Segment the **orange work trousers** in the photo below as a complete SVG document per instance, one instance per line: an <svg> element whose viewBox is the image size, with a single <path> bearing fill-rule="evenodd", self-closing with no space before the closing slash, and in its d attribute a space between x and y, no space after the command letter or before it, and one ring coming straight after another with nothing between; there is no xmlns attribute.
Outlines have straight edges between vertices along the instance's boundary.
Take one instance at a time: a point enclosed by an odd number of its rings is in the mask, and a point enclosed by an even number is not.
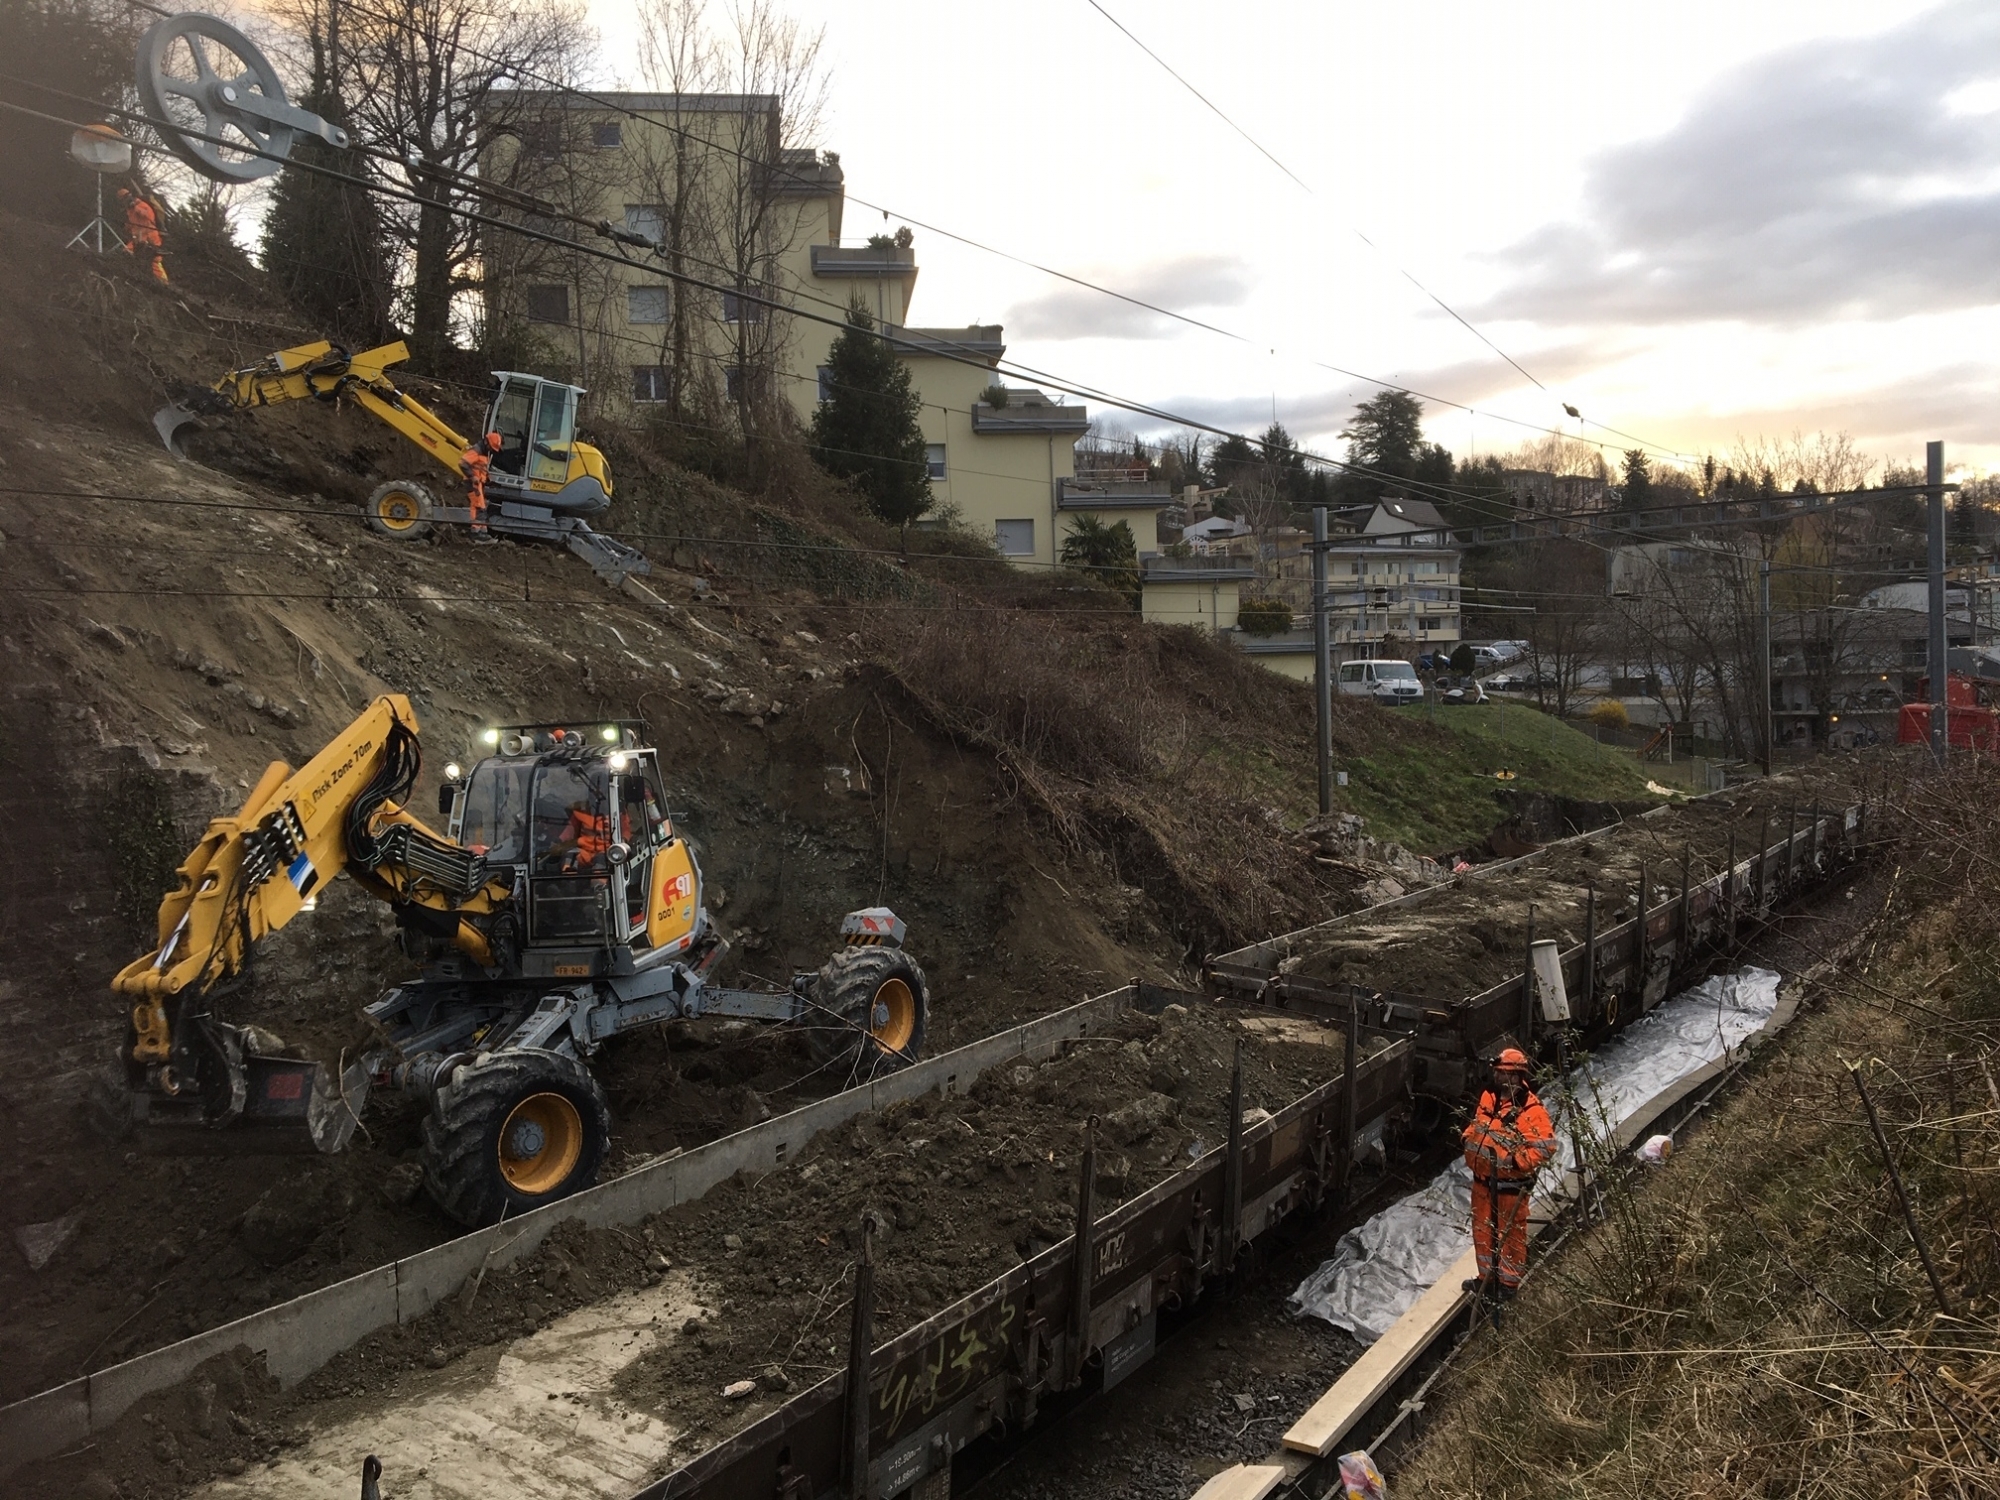
<svg viewBox="0 0 2000 1500"><path fill-rule="evenodd" d="M1472 1232L1479 1276L1489 1284L1510 1291L1518 1288L1526 1269L1531 1182L1494 1182L1475 1176L1472 1185Z"/></svg>

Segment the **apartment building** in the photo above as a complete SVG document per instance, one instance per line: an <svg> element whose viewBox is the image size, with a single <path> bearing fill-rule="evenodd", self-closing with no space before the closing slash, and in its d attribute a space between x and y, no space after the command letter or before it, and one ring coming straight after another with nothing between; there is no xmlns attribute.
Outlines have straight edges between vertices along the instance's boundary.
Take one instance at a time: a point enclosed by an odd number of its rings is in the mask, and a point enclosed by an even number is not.
<svg viewBox="0 0 2000 1500"><path fill-rule="evenodd" d="M827 394L827 354L851 304L863 305L907 365L922 399L922 425L936 513L993 542L1002 555L1023 564L1054 564L1074 516L1129 521L1142 550L1152 545L1168 493L1115 491L1076 482L1073 446L1088 428L1088 409L1029 387L1008 386L997 368L1006 350L1001 326L917 326L910 319L919 268L909 232L846 235L844 177L838 154L781 147L778 100L758 95L627 93L538 96L545 127L495 144L505 180L522 181L518 157L534 153L546 161L537 189L615 231L628 258L658 261L659 273L620 267L549 244L494 237L486 293L493 313L530 329L537 356L590 390L590 404L616 418L642 417L728 435L779 412L803 427Z"/></svg>

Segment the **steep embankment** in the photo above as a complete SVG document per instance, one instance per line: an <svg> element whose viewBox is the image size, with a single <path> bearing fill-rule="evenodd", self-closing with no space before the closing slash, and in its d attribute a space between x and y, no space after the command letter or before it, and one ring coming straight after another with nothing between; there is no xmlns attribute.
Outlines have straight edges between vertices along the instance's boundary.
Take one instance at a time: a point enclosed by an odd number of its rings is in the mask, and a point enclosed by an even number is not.
<svg viewBox="0 0 2000 1500"><path fill-rule="evenodd" d="M478 727L496 720L644 717L662 748L677 820L696 844L740 971L774 977L821 962L843 911L881 900L902 914L937 990L932 1045L948 1046L1139 974L1168 978L1188 956L1345 909L1372 871L1311 835L1311 711L1305 694L1209 644L1098 612L1104 593L1010 574L993 562L883 558L888 539L804 468L755 501L663 465L639 434L613 435L622 488L609 526L676 568L660 605L613 595L568 555L537 547L389 543L363 531L352 508L379 478L414 472L408 451L361 413L305 404L212 424L184 464L159 449L148 419L163 395L314 335L258 294L253 274L181 260L175 288L156 287L122 262L62 253L60 234L0 216L0 642L8 656L0 796L17 844L0 888L0 1038L10 1062L0 1101L6 1227L71 1226L46 1268L0 1254L0 1400L13 1398L440 1239L452 1228L412 1193L416 1119L385 1106L350 1153L335 1159L161 1160L89 1134L76 1104L122 1034L108 977L152 944L152 908L206 817L228 809L273 757L300 764L376 693L401 690L417 703L433 765L471 750ZM799 1099L805 1056L783 1032L670 1027L608 1050L601 1066L616 1120L612 1163L702 1140ZM315 912L267 944L229 1009L332 1063L362 1039L355 1009L403 971L380 909L339 883ZM1416 766L1452 756L1450 727L1342 705L1343 753ZM1498 810L1461 790L1450 816L1468 838ZM1603 795L1608 789L1551 774L1550 790Z"/></svg>

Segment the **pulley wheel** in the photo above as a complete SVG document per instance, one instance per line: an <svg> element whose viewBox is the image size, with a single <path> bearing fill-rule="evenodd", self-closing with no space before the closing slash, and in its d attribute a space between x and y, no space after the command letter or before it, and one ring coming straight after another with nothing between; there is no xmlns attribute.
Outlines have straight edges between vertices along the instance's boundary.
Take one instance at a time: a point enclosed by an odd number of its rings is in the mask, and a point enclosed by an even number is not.
<svg viewBox="0 0 2000 1500"><path fill-rule="evenodd" d="M191 167L215 181L246 183L277 173L296 133L292 126L261 118L238 105L240 97L254 92L281 106L288 101L278 74L260 49L238 30L212 15L185 13L157 20L142 36L137 51L135 84L141 104L166 146Z"/></svg>

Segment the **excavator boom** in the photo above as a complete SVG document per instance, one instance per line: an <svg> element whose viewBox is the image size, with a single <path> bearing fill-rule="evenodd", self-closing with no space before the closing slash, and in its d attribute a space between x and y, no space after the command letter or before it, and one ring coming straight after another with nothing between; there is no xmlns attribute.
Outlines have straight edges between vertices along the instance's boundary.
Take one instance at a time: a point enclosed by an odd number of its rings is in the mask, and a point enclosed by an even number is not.
<svg viewBox="0 0 2000 1500"><path fill-rule="evenodd" d="M414 780L416 719L408 699L400 695L381 696L304 766L295 771L281 761L271 763L234 816L216 818L178 871L178 887L163 898L158 914L158 947L117 974L112 987L132 1000L135 1063L166 1063L175 1045L169 1002L186 993L200 994L241 970L251 946L291 921L329 880L346 869L377 895L446 909L481 905L483 881L478 858L430 830L394 803Z"/></svg>
<svg viewBox="0 0 2000 1500"><path fill-rule="evenodd" d="M399 341L352 356L326 340L276 352L255 364L227 373L191 404L171 403L154 414L154 426L171 453L184 458L180 431L206 412L274 405L303 399L352 399L421 448L454 476L468 441L423 404L398 389L386 374L387 368L409 359L407 346Z"/></svg>

